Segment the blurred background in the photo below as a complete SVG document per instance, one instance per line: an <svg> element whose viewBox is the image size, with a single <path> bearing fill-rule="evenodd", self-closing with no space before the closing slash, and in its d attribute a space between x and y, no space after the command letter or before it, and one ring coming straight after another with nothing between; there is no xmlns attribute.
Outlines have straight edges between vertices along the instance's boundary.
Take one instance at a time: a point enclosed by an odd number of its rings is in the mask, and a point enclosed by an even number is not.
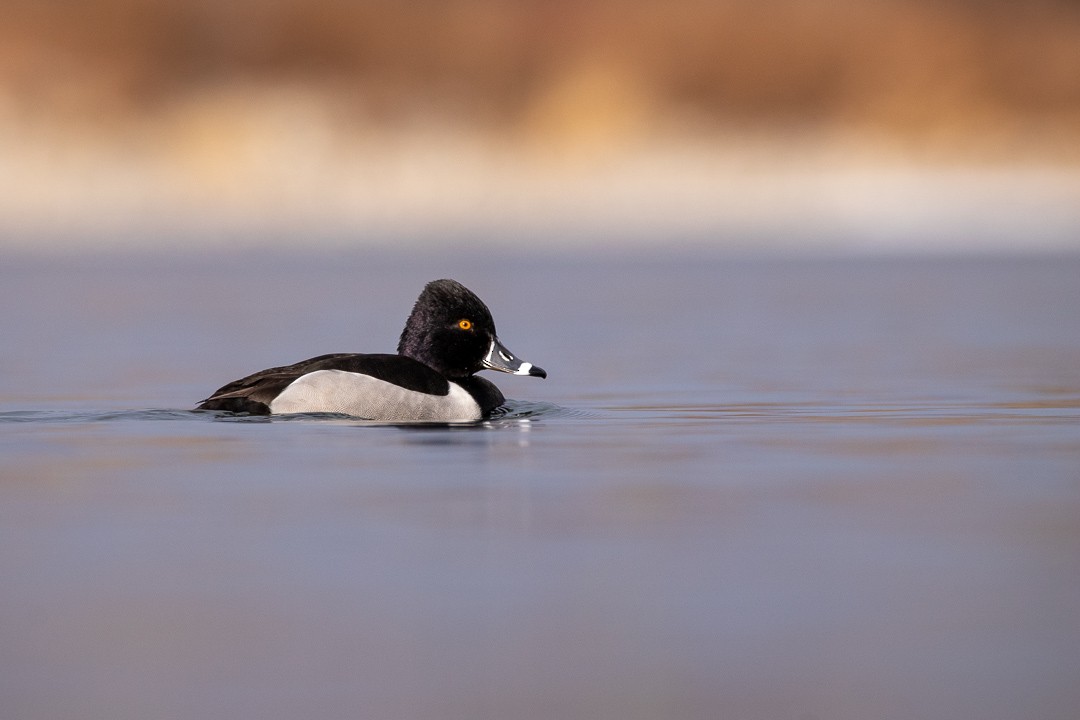
<svg viewBox="0 0 1080 720"><path fill-rule="evenodd" d="M0 243L10 249L320 247L445 244L542 248L686 246L738 250L1011 251L1080 249L1080 4L1074 0L572 0L231 0L0 0Z"/></svg>

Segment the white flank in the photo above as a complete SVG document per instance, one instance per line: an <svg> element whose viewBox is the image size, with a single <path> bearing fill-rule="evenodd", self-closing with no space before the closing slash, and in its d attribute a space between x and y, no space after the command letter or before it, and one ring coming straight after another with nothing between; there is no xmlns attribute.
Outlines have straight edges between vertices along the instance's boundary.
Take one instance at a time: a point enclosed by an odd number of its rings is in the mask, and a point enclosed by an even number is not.
<svg viewBox="0 0 1080 720"><path fill-rule="evenodd" d="M271 412L277 414L304 413L340 413L366 419L392 422L407 421L455 422L481 419L480 406L465 389L451 381L448 395L442 396L413 391L367 375L339 370L320 370L302 376L285 388L270 404Z"/></svg>

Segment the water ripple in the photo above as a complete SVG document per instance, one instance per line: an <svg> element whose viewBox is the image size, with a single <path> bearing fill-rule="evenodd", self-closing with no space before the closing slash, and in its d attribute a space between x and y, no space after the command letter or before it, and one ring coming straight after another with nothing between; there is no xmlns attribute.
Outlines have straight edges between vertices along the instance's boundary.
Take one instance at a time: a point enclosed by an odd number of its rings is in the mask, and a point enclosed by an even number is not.
<svg viewBox="0 0 1080 720"><path fill-rule="evenodd" d="M510 401L490 418L477 422L453 423L448 425L467 427L482 425L491 426L522 421L550 420L643 421L784 422L889 423L948 424L1024 420L1047 422L1080 422L1080 398L1015 400L998 402L909 401L882 403L842 404L827 402L694 403L678 402L636 402L627 397L627 402L602 405L564 406L548 402ZM270 416L237 415L224 412L160 408L123 410L13 410L0 412L0 424L53 424L104 423L134 421L186 421L248 423L291 422L331 422L362 425L411 424L370 421L339 414L323 413Z"/></svg>

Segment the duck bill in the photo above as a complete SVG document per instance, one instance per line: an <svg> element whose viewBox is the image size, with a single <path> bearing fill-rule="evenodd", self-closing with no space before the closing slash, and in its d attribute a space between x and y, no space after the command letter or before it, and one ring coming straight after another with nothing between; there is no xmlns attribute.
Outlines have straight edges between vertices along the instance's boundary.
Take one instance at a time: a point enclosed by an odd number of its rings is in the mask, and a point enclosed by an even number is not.
<svg viewBox="0 0 1080 720"><path fill-rule="evenodd" d="M535 376L545 378L547 374L543 369L532 364L521 360L515 356L495 338L492 342L489 351L482 362L483 367L501 372L517 375Z"/></svg>

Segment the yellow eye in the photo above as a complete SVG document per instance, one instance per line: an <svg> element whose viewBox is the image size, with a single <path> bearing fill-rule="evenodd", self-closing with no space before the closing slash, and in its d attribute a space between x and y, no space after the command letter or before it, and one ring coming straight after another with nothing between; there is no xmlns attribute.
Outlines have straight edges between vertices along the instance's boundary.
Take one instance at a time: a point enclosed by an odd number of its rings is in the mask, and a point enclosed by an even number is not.
<svg viewBox="0 0 1080 720"><path fill-rule="evenodd" d="M458 327L463 330L471 330L473 326L472 322L467 319L463 319L458 322Z"/></svg>

